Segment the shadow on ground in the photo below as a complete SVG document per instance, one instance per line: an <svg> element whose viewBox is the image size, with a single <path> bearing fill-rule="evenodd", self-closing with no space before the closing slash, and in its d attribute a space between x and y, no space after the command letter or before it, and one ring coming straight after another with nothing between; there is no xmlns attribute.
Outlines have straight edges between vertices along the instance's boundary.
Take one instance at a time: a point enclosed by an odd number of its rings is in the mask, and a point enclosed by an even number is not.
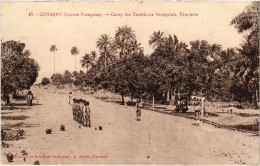
<svg viewBox="0 0 260 166"><path fill-rule="evenodd" d="M1 116L1 119L4 120L24 120L30 117L28 116L21 115L17 116Z"/></svg>
<svg viewBox="0 0 260 166"><path fill-rule="evenodd" d="M16 104L14 105L16 106L28 106L27 103L18 103ZM38 103L33 103L32 106L37 105L43 105ZM31 107L31 106L30 105L30 107Z"/></svg>
<svg viewBox="0 0 260 166"><path fill-rule="evenodd" d="M25 107L11 106L2 106L1 110L3 111L4 110L29 110L33 108L29 107ZM2 113L3 115L3 112Z"/></svg>
<svg viewBox="0 0 260 166"><path fill-rule="evenodd" d="M40 125L41 124L30 124L22 122L18 123L12 124L6 124L1 126L1 129L5 130L7 129L14 128L18 128L16 129L21 128L25 128L36 127Z"/></svg>
<svg viewBox="0 0 260 166"><path fill-rule="evenodd" d="M235 127L233 128L240 129L250 131L258 132L259 130L259 124L254 124L250 125L233 125L229 127Z"/></svg>

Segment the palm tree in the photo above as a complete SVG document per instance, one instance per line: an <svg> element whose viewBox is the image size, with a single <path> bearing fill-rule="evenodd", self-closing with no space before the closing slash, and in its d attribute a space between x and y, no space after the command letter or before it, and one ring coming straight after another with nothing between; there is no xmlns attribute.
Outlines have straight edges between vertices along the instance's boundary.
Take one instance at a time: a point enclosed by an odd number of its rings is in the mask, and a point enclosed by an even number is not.
<svg viewBox="0 0 260 166"><path fill-rule="evenodd" d="M158 47L162 44L163 40L163 32L160 32L160 29L158 32L154 32L153 35L150 36L149 45L151 45L154 47L152 48L157 47Z"/></svg>
<svg viewBox="0 0 260 166"><path fill-rule="evenodd" d="M94 65L93 60L94 62L95 57L94 59L93 52L95 55L95 52L93 51L91 52L92 56L90 56L87 52L82 58L81 63L82 67L86 67L87 69L87 73L88 71L88 69L89 67Z"/></svg>
<svg viewBox="0 0 260 166"><path fill-rule="evenodd" d="M107 59L107 55L110 50L111 42L111 37L108 37L110 36L106 34L102 34L100 38L99 36L97 43L95 44L97 44L97 48L99 48L100 52L104 54L105 56L105 67L106 69L107 61L106 63Z"/></svg>
<svg viewBox="0 0 260 166"><path fill-rule="evenodd" d="M129 47L130 47L132 42L136 40L136 36L135 36L134 32L131 27L129 27L126 25L122 27L118 27L118 28L115 35L114 46L115 47L120 50L119 53L119 57L122 58L127 54L130 54L131 50L130 52Z"/></svg>
<svg viewBox="0 0 260 166"><path fill-rule="evenodd" d="M252 2L251 4L244 9L244 11L237 16L231 21L231 25L234 25L237 29L239 33L246 31L250 32L249 33L249 34L245 36L246 41L242 45L242 49L239 50L240 53L248 59L250 65L248 66L246 71L250 71L251 72L246 72L247 77L250 79L248 85L249 91L253 92L252 93L252 98L253 104L256 108L258 102L256 101L259 88L259 82L255 80L259 80L259 16L259 2Z"/></svg>
<svg viewBox="0 0 260 166"><path fill-rule="evenodd" d="M166 40L166 47L170 49L171 52L169 53L171 57L172 56L182 56L183 54L187 55L184 53L187 53L187 49L188 45L185 43L181 41L180 43L176 35L173 35L173 38L170 34L169 36ZM218 48L216 45L216 49Z"/></svg>
<svg viewBox="0 0 260 166"><path fill-rule="evenodd" d="M76 70L76 55L79 54L79 51L77 47L75 46L73 47L72 47L71 51L71 55L74 56L75 56L75 72Z"/></svg>
<svg viewBox="0 0 260 166"><path fill-rule="evenodd" d="M91 51L91 53L90 54L93 60L94 61L96 60L94 59L98 56L97 55L95 51Z"/></svg>
<svg viewBox="0 0 260 166"><path fill-rule="evenodd" d="M139 47L141 46L141 43L138 43L137 40L132 40L130 43L129 50L129 54L132 53L132 54L137 53L135 54L143 53L143 47Z"/></svg>
<svg viewBox="0 0 260 166"><path fill-rule="evenodd" d="M56 45L51 45L50 50L53 54L54 52L54 75L55 73L55 53L57 50Z"/></svg>
<svg viewBox="0 0 260 166"><path fill-rule="evenodd" d="M115 37L118 38L124 42L127 42L131 40L136 38L134 32L131 27L129 27L126 25L122 27L118 27L118 28L116 32Z"/></svg>

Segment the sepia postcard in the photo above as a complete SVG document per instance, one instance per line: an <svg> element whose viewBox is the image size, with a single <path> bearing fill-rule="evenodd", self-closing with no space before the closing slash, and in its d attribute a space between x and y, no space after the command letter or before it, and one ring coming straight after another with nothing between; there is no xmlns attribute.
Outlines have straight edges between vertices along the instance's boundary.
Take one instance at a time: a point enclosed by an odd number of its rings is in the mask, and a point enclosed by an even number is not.
<svg viewBox="0 0 260 166"><path fill-rule="evenodd" d="M259 1L188 1L184 2L164 1L112 1L108 2L72 1L26 1L1 1L1 141L1 165L8 165L259 165Z"/></svg>

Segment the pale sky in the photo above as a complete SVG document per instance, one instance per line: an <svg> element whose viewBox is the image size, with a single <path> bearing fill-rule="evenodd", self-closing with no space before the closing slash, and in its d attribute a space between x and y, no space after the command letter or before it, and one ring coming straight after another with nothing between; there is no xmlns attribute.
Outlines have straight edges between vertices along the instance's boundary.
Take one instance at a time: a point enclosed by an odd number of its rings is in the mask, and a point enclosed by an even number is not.
<svg viewBox="0 0 260 166"><path fill-rule="evenodd" d="M14 40L24 42L26 46L31 52L31 57L35 59L40 65L40 71L37 83L44 77L50 77L54 71L54 65L53 54L49 51L51 45L55 44L59 50L55 53L56 65L56 72L62 73L67 69L74 72L75 65L74 58L70 53L71 47L76 46L80 51L77 57L77 71L81 70L86 71L80 67L80 59L85 53L89 53L93 50L98 51L96 47L96 42L101 34L108 34L113 38L118 26L129 25L135 32L138 42L141 42L145 54L149 54L153 51L152 47L148 45L148 41L153 32L159 30L163 32L167 35L176 35L180 41L188 42L196 40L207 40L211 44L216 43L221 44L223 48L234 47L239 47L243 40L243 34L238 34L237 30L230 24L231 20L240 13L251 2L240 1L236 2L145 2L141 3L137 2L1 2L1 38L3 41ZM140 13L144 12L149 13L175 13L179 15L180 12L187 13L197 13L199 16L173 16L165 17L157 16L149 17L125 16L121 17L117 16L110 16L112 12L122 14L135 12ZM76 16L64 17L65 12L72 13L102 13L103 17ZM45 12L62 12L62 16L38 16ZM28 12L33 12L34 16L30 17ZM109 16L104 15L109 13Z"/></svg>

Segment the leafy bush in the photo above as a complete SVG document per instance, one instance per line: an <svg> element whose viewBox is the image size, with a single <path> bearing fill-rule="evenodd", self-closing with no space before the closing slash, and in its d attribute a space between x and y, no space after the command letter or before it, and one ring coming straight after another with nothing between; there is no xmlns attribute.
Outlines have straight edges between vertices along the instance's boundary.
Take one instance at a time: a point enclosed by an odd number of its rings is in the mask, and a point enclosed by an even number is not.
<svg viewBox="0 0 260 166"><path fill-rule="evenodd" d="M50 84L50 79L46 77L45 76L42 80L42 85L46 85Z"/></svg>
<svg viewBox="0 0 260 166"><path fill-rule="evenodd" d="M59 73L56 73L52 75L51 78L53 84L55 85L59 85L64 84L64 80L63 75Z"/></svg>

